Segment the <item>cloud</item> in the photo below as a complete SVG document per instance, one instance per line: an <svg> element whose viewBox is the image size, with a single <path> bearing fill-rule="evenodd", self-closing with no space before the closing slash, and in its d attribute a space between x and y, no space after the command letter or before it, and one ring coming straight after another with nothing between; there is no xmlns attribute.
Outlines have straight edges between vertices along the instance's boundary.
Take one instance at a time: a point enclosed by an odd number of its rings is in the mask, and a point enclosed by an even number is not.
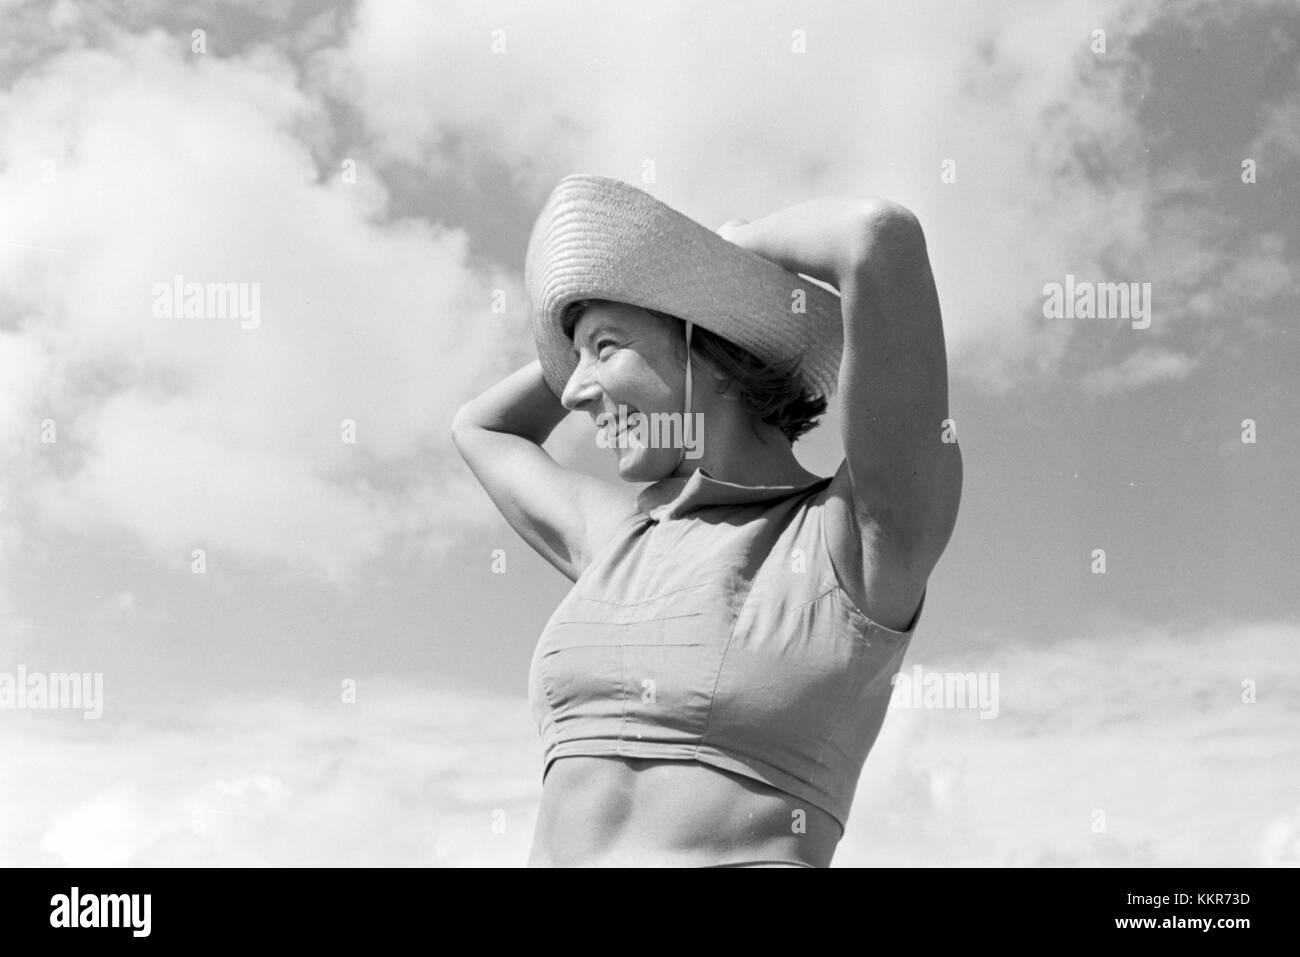
<svg viewBox="0 0 1300 957"><path fill-rule="evenodd" d="M362 866L521 865L527 860L540 786L540 755L525 702L478 690L362 676L358 679L356 704L341 704L337 690L328 695L225 696L197 702L181 720L169 714L122 722L108 714L97 729L69 729L55 713L11 713L0 733L13 775L24 787L0 792L0 861L11 866Z"/></svg>
<svg viewBox="0 0 1300 957"><path fill-rule="evenodd" d="M862 776L848 830L835 858L836 866L1271 866L1296 863L1295 714L1300 675L1291 651L1300 635L1293 623L1241 623L1172 630L1140 626L1116 628L1037 650L1017 641L959 658L930 659L923 644L910 650L905 669L999 672L999 717L982 720L976 711L892 708ZM236 865L240 866L521 865L526 861L541 792L540 747L526 700L470 687L362 676L354 705L341 704L336 690L206 698L180 716L123 720L108 712L94 727L70 726L56 713L13 712L0 727L0 744L21 787L0 791L0 860L9 865L138 866ZM1254 681L1255 703L1243 701L1244 680Z"/></svg>
<svg viewBox="0 0 1300 957"><path fill-rule="evenodd" d="M1169 380L1184 380L1200 364L1192 357L1162 349L1146 347L1130 354L1118 366L1100 368L1088 374L1081 383L1086 391L1101 395L1107 395Z"/></svg>
<svg viewBox="0 0 1300 957"><path fill-rule="evenodd" d="M0 244L0 403L0 441L10 463L6 539L16 542L45 523L70 531L125 530L168 566L201 547L254 566L280 562L298 575L342 585L394 546L434 555L489 514L446 440L447 424L459 403L531 358L517 261L494 263L472 254L476 225L446 226L447 199L488 166L507 171L502 201L530 214L562 173L587 168L637 180L707 224L760 215L822 191L900 197L921 214L939 281L953 372L997 393L1070 366L1083 389L1102 394L1179 379L1224 346L1214 324L1230 309L1265 331L1297 278L1285 237L1269 231L1234 239L1232 215L1199 206L1208 188L1180 187L1195 170L1185 156L1159 171L1144 166L1140 42L1182 17L1194 28L1204 8L1073 2L1030 11L934 2L857 10L753 4L742 18L726 5L539 9L526 2L495 7L360 3L350 21L318 16L296 46L266 19L269 43L238 42L248 30L221 19L210 54L195 54L181 26L130 33L92 8L16 16L21 42L3 48L14 83L0 99L0 202L8 214ZM1098 327L1041 320L1040 289L1065 274L1153 283L1162 314L1150 336L1117 339L1112 350L1070 349ZM151 290L179 275L196 282L257 284L263 315L256 330L231 319L154 319ZM1276 152L1292 141L1295 111L1270 106L1257 142ZM401 218L388 183L412 183L425 217ZM1112 39L1104 58L1089 49L1098 22ZM346 419L357 423L356 445L339 440ZM357 183L340 180L344 160L357 162ZM507 315L490 311L494 291L506 293ZM58 445L40 439L47 419L57 426ZM844 104L843 117L810 105ZM940 179L949 159L957 180Z"/></svg>
<svg viewBox="0 0 1300 957"><path fill-rule="evenodd" d="M1268 823L1262 836L1260 852L1260 865L1268 867L1300 867L1300 803L1289 812L1280 814Z"/></svg>
<svg viewBox="0 0 1300 957"><path fill-rule="evenodd" d="M1205 203L1223 183L1203 184L1190 154L1153 166L1147 145L1161 131L1141 112L1148 85L1159 82L1148 41L1179 24L1198 31L1218 15L1201 5L1078 1L1024 9L992 4L935 3L798 9L783 3L745 4L745 17L727 4L627 6L593 15L578 2L542 10L524 2L437 12L417 3L362 3L345 44L318 54L313 64L325 84L355 104L377 162L415 166L436 176L462 177L487 158L509 170L519 193L535 205L562 174L585 169L634 180L711 227L737 214L751 219L819 193L877 193L900 199L917 210L926 228L943 304L953 373L997 393L1056 373L1070 358L1069 343L1097 335L1094 325L1043 322L1039 290L1069 272L1101 281L1153 281L1166 334L1194 353L1214 332L1205 310L1184 314L1193 296L1213 312L1242 303L1212 279L1240 254L1234 227ZM1149 345L1143 339L1121 337L1096 373L1112 391L1150 383L1127 355ZM1260 268L1294 278L1285 250L1265 243ZM1270 112L1272 136L1288 135L1290 116L1281 108ZM1267 303L1278 289L1247 287L1246 302ZM1094 31L1104 26L1110 39L1104 55L1093 51ZM1245 19L1275 7L1262 6L1237 13ZM956 181L941 181L948 161Z"/></svg>
<svg viewBox="0 0 1300 957"><path fill-rule="evenodd" d="M120 14L89 5L7 5L0 74L0 556L10 569L73 569L98 606L71 587L27 600L0 590L0 650L88 654L95 635L111 635L160 663L170 652L211 682L191 644L153 651L144 640L177 635L209 608L170 590L137 561L183 570L198 547L232 590L276 567L296 578L364 590L372 567L391 581L497 516L447 443L447 425L460 402L532 358L519 281L524 226L558 176L582 168L635 180L712 227L824 193L883 193L912 205L925 225L943 303L953 375L994 393L1056 380L1096 396L1175 383L1230 356L1251 363L1294 312L1296 237L1279 190L1300 153L1295 71L1282 71L1268 101L1230 70L1205 113L1246 117L1219 145L1259 160L1258 186L1240 183L1237 162L1212 166L1149 101L1172 85L1169 64L1213 30L1233 31L1282 6L1068 2L1030 9L930 0L860 9L769 3L617 6L358 4L353 17L325 11L298 28L292 6L263 14L146 2ZM1294 863L1296 826L1293 735L1285 722L1294 628L1232 624L1193 632L1122 628L1032 653L1012 643L985 658L938 663L1000 669L1005 703L996 722L965 712L893 711L867 769L838 863ZM34 713L0 723L0 753L17 756L0 791L0 862L49 864L516 863L525 859L538 797L538 748L524 702L475 690L384 686L356 708L271 697L188 704L157 723L70 728ZM1098 323L1043 323L1041 287L1066 276L1154 283L1154 326L1097 343ZM258 284L261 322L154 317L152 290L180 273L189 281ZM286 588L291 636L304 644L318 625ZM209 54L190 53L189 19L211 22ZM574 416L556 434L575 449L590 428ZM183 671L172 660L156 672L160 693ZM1240 703L1240 681L1260 680L1258 704ZM526 603L542 593L527 577L510 593ZM1109 34L1105 58L1088 50L1099 23ZM261 637L227 636L255 661ZM340 441L344 420L356 422L357 443ZM507 314L488 308L497 289L506 292ZM339 177L346 159L356 160L357 182Z"/></svg>
<svg viewBox="0 0 1300 957"><path fill-rule="evenodd" d="M999 673L999 717L985 721L976 710L911 709L892 706L863 775L848 832L836 857L837 865L929 866L1270 866L1293 857L1295 782L1289 771L1299 757L1294 732L1298 670L1291 649L1300 634L1294 623L1209 623L1196 628L1114 627L1041 648L1014 641L979 654L930 660L923 644L910 648L905 672L920 662L925 670ZM1254 703L1244 703L1246 680L1253 682Z"/></svg>
<svg viewBox="0 0 1300 957"><path fill-rule="evenodd" d="M470 482L453 468L447 429L455 409L483 376L503 375L517 358L501 318L489 310L494 288L517 294L516 278L468 261L466 233L426 221L388 218L384 186L363 168L355 185L318 177L309 141L324 119L321 105L303 93L286 61L265 50L237 59L195 56L178 39L156 31L144 36L118 35L109 49L64 51L21 79L0 101L0 198L7 214L0 256L0 359L0 436L8 461L9 514L74 530L127 529L169 565L201 546L250 562L282 561L302 575L341 583L399 536L435 553L472 522ZM154 288L178 275L188 281L258 285L262 315L257 328L242 328L238 318L156 318ZM345 419L356 423L356 444L342 442ZM57 444L41 440L47 419L55 425Z"/></svg>

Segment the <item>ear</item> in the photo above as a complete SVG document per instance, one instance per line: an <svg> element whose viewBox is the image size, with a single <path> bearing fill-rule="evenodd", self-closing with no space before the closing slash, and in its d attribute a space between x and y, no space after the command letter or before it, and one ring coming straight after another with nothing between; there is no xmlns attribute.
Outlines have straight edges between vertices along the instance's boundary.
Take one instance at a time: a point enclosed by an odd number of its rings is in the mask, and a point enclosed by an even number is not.
<svg viewBox="0 0 1300 957"><path fill-rule="evenodd" d="M735 385L734 380L729 380L727 376L713 369L705 362L704 367L708 370L713 380L713 392L727 401L739 402L739 392Z"/></svg>

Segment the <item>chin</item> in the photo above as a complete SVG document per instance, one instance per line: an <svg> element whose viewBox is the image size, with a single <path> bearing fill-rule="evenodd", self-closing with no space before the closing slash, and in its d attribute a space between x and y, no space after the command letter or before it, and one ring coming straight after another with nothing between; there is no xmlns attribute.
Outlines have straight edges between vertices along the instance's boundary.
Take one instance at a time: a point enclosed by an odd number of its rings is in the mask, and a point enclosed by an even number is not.
<svg viewBox="0 0 1300 957"><path fill-rule="evenodd" d="M670 476L676 464L676 457L670 454L673 450L653 449L627 449L619 451L618 471L621 479L630 482L655 482Z"/></svg>

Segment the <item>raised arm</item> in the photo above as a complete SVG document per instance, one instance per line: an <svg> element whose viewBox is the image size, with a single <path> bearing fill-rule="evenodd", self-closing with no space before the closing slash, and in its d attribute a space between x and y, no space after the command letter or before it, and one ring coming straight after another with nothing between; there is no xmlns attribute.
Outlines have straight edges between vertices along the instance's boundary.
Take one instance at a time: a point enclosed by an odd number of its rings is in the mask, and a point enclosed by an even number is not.
<svg viewBox="0 0 1300 957"><path fill-rule="evenodd" d="M603 481L557 464L541 445L568 412L546 385L539 361L532 361L460 408L453 421L451 435L460 453L507 522L535 550L571 580L576 580L617 524L636 512L634 489Z"/></svg>
<svg viewBox="0 0 1300 957"><path fill-rule="evenodd" d="M828 546L849 592L872 619L894 628L908 625L930 574L947 544L955 524L962 482L962 460L949 419L946 353L939 304L921 226L907 209L883 199L829 197L804 202L751 223L733 220L719 231L724 237L798 273L831 283L841 292L845 345L839 380L845 460L831 488L843 520L828 523Z"/></svg>

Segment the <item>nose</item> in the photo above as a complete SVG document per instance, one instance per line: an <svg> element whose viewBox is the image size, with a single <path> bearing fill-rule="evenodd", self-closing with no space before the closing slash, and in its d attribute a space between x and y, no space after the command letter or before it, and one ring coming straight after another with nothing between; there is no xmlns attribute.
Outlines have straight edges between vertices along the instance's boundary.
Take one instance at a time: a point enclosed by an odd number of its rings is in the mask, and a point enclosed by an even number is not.
<svg viewBox="0 0 1300 957"><path fill-rule="evenodd" d="M579 411L584 407L590 404L597 396L599 387L591 373L591 365L579 360L565 387L561 396L561 404L570 411Z"/></svg>

